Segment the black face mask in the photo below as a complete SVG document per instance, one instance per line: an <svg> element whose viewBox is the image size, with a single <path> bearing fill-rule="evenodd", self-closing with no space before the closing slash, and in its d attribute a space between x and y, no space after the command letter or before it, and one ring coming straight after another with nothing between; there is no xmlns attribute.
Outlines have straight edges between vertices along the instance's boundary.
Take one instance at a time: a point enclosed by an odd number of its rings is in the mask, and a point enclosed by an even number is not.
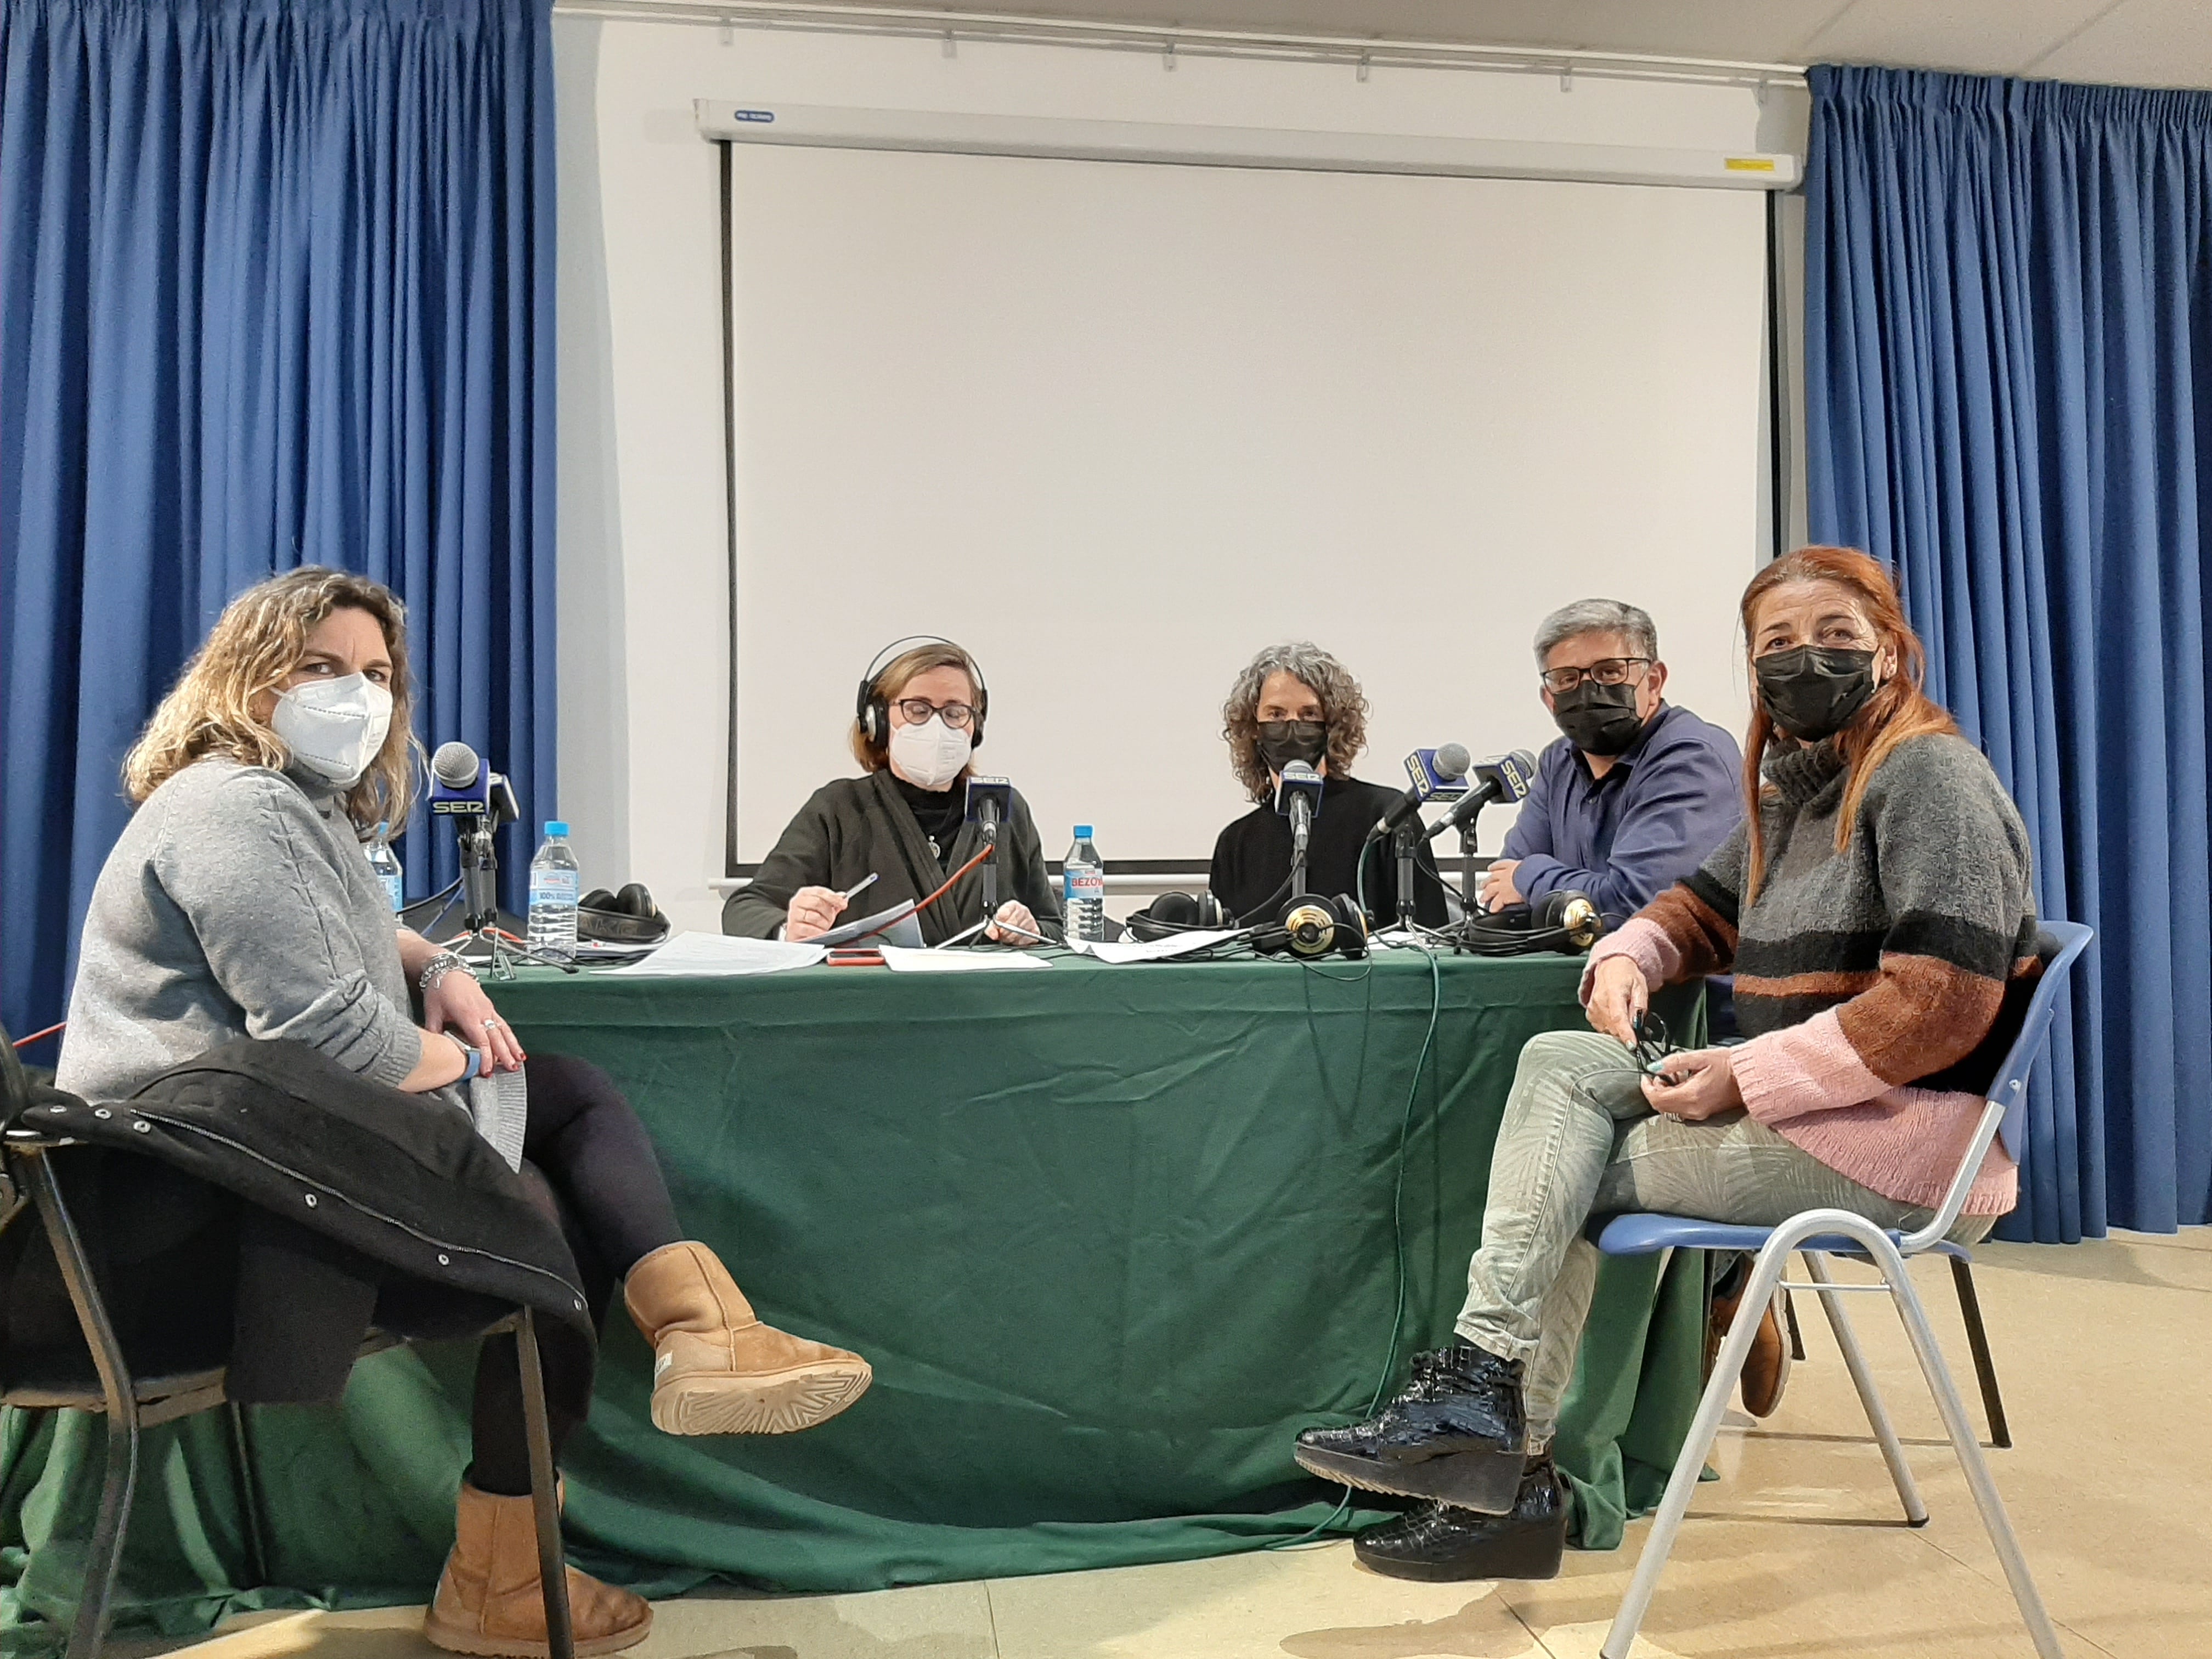
<svg viewBox="0 0 2212 1659"><path fill-rule="evenodd" d="M1638 687L1631 684L1607 686L1586 678L1571 692L1553 695L1553 715L1559 728L1580 750L1601 757L1616 757L1626 751L1642 732L1645 720L1635 709Z"/></svg>
<svg viewBox="0 0 2212 1659"><path fill-rule="evenodd" d="M1802 647L1758 657L1753 665L1760 702L1784 732L1805 743L1818 743L1849 726L1876 690L1874 671L1875 653L1869 650Z"/></svg>
<svg viewBox="0 0 2212 1659"><path fill-rule="evenodd" d="M1261 721L1257 727L1257 748L1259 755L1270 769L1277 773L1293 761L1315 766L1326 753L1328 727L1323 721Z"/></svg>

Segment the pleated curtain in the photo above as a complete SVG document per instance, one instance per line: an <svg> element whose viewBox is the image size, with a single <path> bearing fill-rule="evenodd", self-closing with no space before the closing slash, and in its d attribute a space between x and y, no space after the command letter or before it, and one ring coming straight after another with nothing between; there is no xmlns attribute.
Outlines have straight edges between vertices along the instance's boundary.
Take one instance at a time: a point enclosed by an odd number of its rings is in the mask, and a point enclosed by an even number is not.
<svg viewBox="0 0 2212 1659"><path fill-rule="evenodd" d="M2212 95L1857 68L1814 71L1807 266L1809 517L1814 539L1861 546L1893 564L1930 653L1930 689L1987 753L2027 817L2045 912L2091 923L2100 936L2035 1086L2022 1205L1999 1236L2069 1241L2115 1225L2157 1231L2212 1219L2212 847L2208 836L2207 523L2212 520Z"/></svg>
<svg viewBox="0 0 2212 1659"><path fill-rule="evenodd" d="M307 562L362 571L392 585L407 604L425 740L466 739L516 777L526 811L507 850L511 903L530 850L526 820L553 815L553 146L549 0L0 0L0 1016L17 1032L60 1018L75 939L93 880L129 811L118 780L122 754L227 599L252 581ZM452 876L453 857L419 820L400 844L416 895Z"/></svg>

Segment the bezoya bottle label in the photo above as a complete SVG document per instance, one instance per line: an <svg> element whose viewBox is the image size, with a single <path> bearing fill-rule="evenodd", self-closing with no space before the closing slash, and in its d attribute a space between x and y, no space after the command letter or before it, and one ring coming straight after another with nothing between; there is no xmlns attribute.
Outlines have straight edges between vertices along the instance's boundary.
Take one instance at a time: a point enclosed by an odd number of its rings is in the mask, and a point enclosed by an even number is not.
<svg viewBox="0 0 2212 1659"><path fill-rule="evenodd" d="M542 902L560 905L575 905L580 891L580 872L572 869L536 868L532 871L530 887L530 902L533 907Z"/></svg>

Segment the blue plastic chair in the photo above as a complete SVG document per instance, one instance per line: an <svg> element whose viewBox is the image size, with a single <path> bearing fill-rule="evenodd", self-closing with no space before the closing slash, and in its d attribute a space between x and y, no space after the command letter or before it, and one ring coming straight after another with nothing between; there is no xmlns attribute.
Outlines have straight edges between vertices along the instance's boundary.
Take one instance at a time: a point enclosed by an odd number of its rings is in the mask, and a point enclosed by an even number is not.
<svg viewBox="0 0 2212 1659"><path fill-rule="evenodd" d="M1887 1291L1896 1306L2037 1650L2043 1659L2063 1659L2063 1653L1990 1475L1987 1462L1906 1268L1908 1258L1930 1253L1965 1255L1943 1237L1954 1224L1993 1139L2000 1136L2016 1162L2024 1153L2027 1081L2073 967L2094 937L2089 927L2046 921L2039 947L2045 967L2017 1038L1991 1085L1979 1124L1936 1215L1923 1228L1907 1235L1838 1208L1806 1211L1772 1228L1729 1224L1652 1213L1622 1214L1605 1221L1595 1239L1602 1254L1645 1255L1672 1248L1756 1252L1749 1279L1671 1476L1629 1589L1601 1650L1604 1659L1626 1659L1693 1495L1752 1341L1778 1287L1817 1292L1911 1526L1929 1519L1899 1441L1842 1305L1844 1291ZM1883 1275L1881 1285L1837 1285L1822 1259L1831 1254L1870 1260ZM1781 1278L1792 1252L1802 1252L1811 1284L1785 1285Z"/></svg>

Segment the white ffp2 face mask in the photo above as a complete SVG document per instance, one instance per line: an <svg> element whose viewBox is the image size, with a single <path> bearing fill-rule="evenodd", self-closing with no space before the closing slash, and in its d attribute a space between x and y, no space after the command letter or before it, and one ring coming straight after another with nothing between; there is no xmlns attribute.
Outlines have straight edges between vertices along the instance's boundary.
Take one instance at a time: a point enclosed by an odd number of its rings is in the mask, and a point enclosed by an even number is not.
<svg viewBox="0 0 2212 1659"><path fill-rule="evenodd" d="M949 727L939 714L923 722L898 726L889 738L888 752L896 772L921 788L942 789L956 780L969 762L973 746L970 732Z"/></svg>
<svg viewBox="0 0 2212 1659"><path fill-rule="evenodd" d="M310 680L278 695L271 724L298 765L343 789L358 781L382 749L390 726L393 702L390 691L359 673L330 680Z"/></svg>

